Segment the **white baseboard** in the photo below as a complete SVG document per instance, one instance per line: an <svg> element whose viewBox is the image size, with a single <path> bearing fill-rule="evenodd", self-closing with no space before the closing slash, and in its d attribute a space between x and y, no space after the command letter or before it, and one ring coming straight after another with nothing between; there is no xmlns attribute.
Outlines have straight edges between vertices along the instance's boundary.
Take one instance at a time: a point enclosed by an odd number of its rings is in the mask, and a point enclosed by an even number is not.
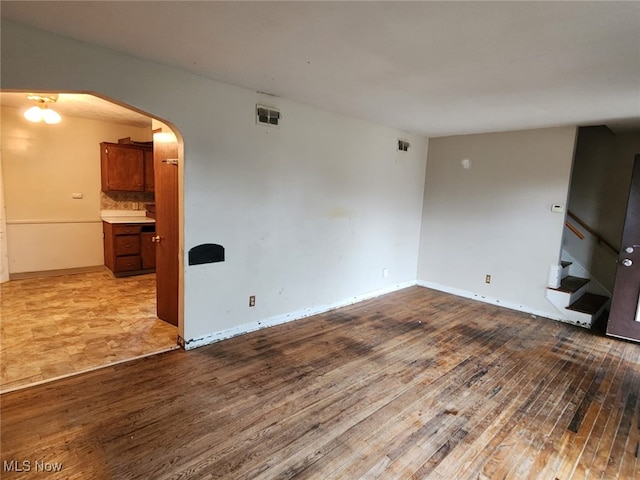
<svg viewBox="0 0 640 480"><path fill-rule="evenodd" d="M335 302L321 305L281 315L278 315L254 322L244 324L228 329L213 333L194 339L188 340L184 340L184 349L189 350L210 344L244 334L323 313L339 308L347 306L382 295L416 285L416 281L410 281L383 288Z"/></svg>
<svg viewBox="0 0 640 480"><path fill-rule="evenodd" d="M566 318L549 312L535 309L522 305L478 294L468 291L428 281L418 280L416 284L423 287L429 288L462 297L483 302L486 303L503 307L537 316L565 322Z"/></svg>

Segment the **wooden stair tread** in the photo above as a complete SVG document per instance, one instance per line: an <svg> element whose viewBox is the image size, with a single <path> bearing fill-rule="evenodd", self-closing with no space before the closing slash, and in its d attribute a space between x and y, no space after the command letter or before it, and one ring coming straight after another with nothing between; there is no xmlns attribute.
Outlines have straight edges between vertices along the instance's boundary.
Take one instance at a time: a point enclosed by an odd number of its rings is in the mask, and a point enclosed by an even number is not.
<svg viewBox="0 0 640 480"><path fill-rule="evenodd" d="M561 261L561 267L564 268L568 267L568 266L572 265L572 262L566 261Z"/></svg>
<svg viewBox="0 0 640 480"><path fill-rule="evenodd" d="M578 290L588 283L591 280L583 278L571 276L567 276L561 280L560 287L553 289L559 291L568 293L572 293Z"/></svg>
<svg viewBox="0 0 640 480"><path fill-rule="evenodd" d="M609 299L608 297L600 295L587 292L569 306L565 308L575 311L592 315L598 312L605 304Z"/></svg>

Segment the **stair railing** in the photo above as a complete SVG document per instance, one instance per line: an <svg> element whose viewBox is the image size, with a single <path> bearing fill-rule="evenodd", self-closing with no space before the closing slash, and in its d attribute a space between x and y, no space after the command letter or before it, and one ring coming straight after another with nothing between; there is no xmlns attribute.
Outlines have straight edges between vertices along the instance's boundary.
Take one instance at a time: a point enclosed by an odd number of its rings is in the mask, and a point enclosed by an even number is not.
<svg viewBox="0 0 640 480"><path fill-rule="evenodd" d="M619 255L619 251L614 246L601 236L601 235L588 225L574 213L569 210L567 212L568 216L572 218L579 225L590 234L595 237L598 242L606 247L617 256ZM565 224L569 230L571 230L581 240L585 238L584 234L577 229L571 222L567 221L566 220Z"/></svg>

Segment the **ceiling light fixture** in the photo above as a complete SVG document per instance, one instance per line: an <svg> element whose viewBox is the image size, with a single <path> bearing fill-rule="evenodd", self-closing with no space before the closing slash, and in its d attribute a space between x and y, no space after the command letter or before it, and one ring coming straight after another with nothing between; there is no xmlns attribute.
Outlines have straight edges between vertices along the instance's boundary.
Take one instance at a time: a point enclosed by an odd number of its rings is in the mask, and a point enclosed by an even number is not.
<svg viewBox="0 0 640 480"><path fill-rule="evenodd" d="M36 123L42 121L48 124L58 124L61 120L61 116L55 111L47 107L49 103L54 103L58 100L58 95L28 94L27 98L37 103L26 111L24 113L25 118L30 121Z"/></svg>

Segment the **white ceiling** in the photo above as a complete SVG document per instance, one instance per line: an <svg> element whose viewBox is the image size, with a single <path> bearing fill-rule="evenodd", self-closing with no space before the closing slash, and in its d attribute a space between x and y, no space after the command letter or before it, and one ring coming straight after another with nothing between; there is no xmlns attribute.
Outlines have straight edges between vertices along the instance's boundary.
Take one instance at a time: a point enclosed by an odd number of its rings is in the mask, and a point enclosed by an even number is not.
<svg viewBox="0 0 640 480"><path fill-rule="evenodd" d="M75 94L61 93L55 103L48 106L63 116L71 116L141 127L151 127L151 118L131 110L94 96L85 94ZM16 108L21 111L25 111L36 103L28 99L26 93L8 92L0 92L0 105Z"/></svg>
<svg viewBox="0 0 640 480"><path fill-rule="evenodd" d="M18 22L196 73L210 78L283 97L323 109L430 136L509 130L549 126L608 124L613 127L640 126L640 2L212 2L208 1L80 2L24 2L2 1L1 15Z"/></svg>

